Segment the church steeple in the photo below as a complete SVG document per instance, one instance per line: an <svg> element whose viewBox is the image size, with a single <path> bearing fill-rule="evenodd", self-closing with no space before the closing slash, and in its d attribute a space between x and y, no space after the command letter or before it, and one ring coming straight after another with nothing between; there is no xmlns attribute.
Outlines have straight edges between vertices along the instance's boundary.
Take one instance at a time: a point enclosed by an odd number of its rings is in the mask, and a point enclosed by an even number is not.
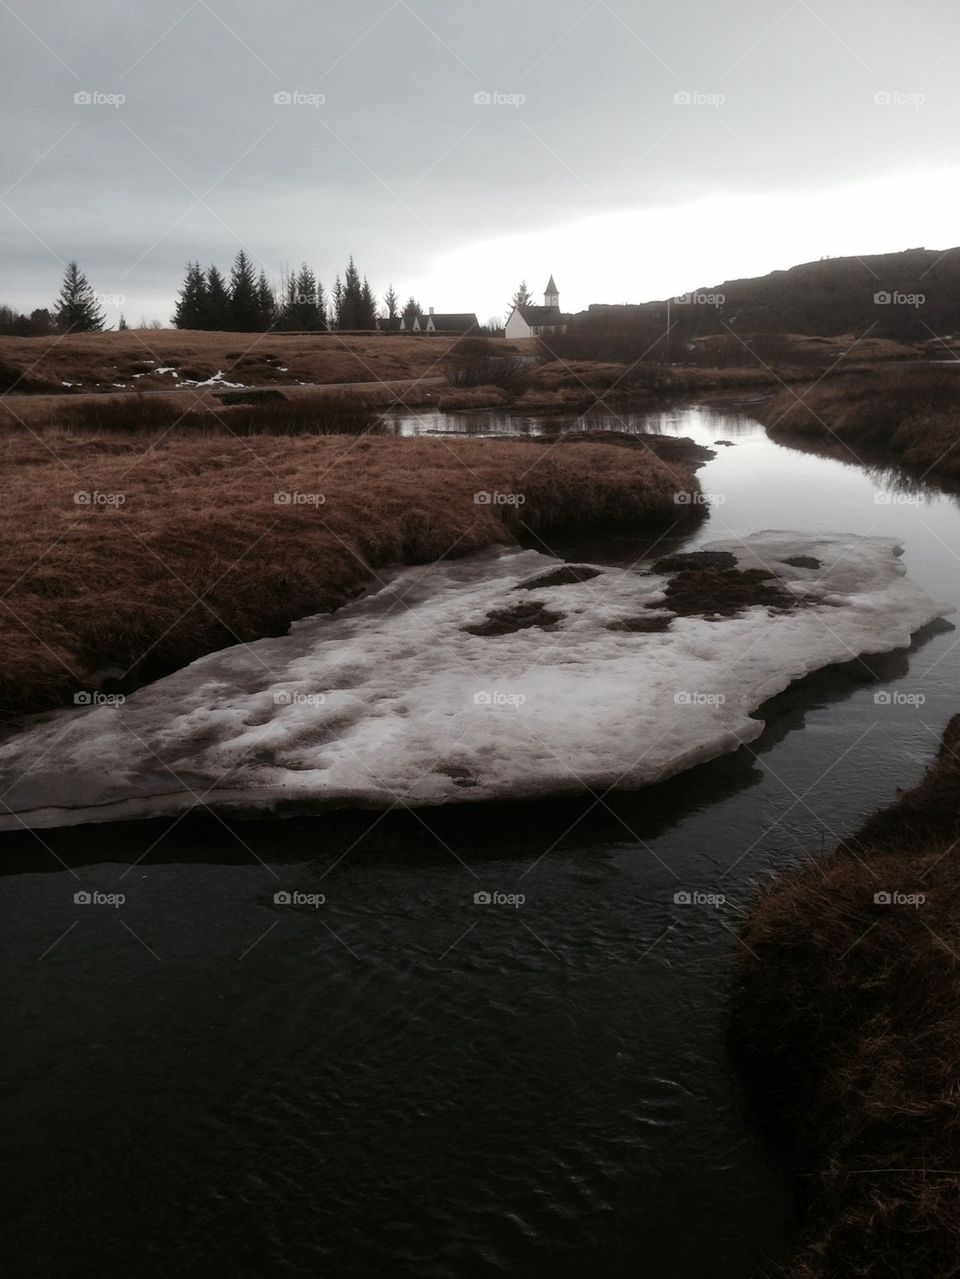
<svg viewBox="0 0 960 1279"><path fill-rule="evenodd" d="M551 275L544 294L544 306L559 309L559 294L556 284L552 275Z"/></svg>

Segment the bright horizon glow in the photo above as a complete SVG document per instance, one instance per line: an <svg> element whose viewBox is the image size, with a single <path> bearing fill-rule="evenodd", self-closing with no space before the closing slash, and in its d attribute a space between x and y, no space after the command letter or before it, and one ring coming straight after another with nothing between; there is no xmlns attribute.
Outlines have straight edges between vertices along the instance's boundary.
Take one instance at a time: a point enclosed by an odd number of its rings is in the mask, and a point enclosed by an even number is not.
<svg viewBox="0 0 960 1279"><path fill-rule="evenodd" d="M426 309L432 304L437 311L476 311L481 324L494 314L502 316L521 279L525 279L537 304L552 273L557 281L563 311L583 311L592 303L651 302L734 279L761 275L817 259L893 252L915 247L946 249L960 243L955 211L960 185L960 166L831 188L811 193L782 192L750 195L713 195L662 209L623 211L586 218L567 225L497 237L442 255L430 272L397 287L403 298L412 292Z"/></svg>
<svg viewBox="0 0 960 1279"><path fill-rule="evenodd" d="M575 313L594 303L635 303L659 300L728 280L758 276L824 257L864 256L918 247L948 249L960 242L954 209L960 189L959 166L845 185L808 193L715 194L663 208L622 210L548 228L494 236L437 256L431 270L412 278L397 277L393 282L402 304L412 293L426 310L432 305L438 312L475 312L481 324L496 315L503 323L510 298L524 278L537 304L551 274L557 279L562 310ZM116 327L121 310L132 327L144 316L170 325L175 296L129 294L122 307L104 306L108 326ZM51 304L53 298L33 296L14 304L24 311ZM370 279L380 304L389 281ZM329 298L333 280L322 280ZM98 280L88 271L92 286L98 292Z"/></svg>

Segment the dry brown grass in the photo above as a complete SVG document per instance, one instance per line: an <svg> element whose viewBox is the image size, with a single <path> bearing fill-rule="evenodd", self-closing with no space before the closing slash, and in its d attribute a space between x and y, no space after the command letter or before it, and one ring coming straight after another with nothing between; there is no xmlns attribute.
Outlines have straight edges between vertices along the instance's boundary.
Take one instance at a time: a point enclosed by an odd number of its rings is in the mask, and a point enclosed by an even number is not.
<svg viewBox="0 0 960 1279"><path fill-rule="evenodd" d="M35 436L22 432L0 435L0 456L7 482L0 523L4 553L0 571L0 707L9 712L53 706L78 689L96 688L107 667L131 686L224 645L282 632L297 617L337 607L370 583L379 568L396 563L423 563L516 538L525 526L548 538L552 529L597 525L634 525L696 517L696 510L674 504L674 493L698 484L684 465L660 461L648 451L574 442L553 450L539 444L489 440L448 441L371 436L162 438L153 443L136 434ZM523 493L523 506L475 504L475 492ZM323 505L274 502L276 492L324 495ZM74 503L77 492L123 496L123 502Z"/></svg>
<svg viewBox="0 0 960 1279"><path fill-rule="evenodd" d="M817 385L779 393L760 408L758 415L773 438L823 446L834 452L840 450L853 461L881 450L893 454L903 467L917 474L960 480L960 369L940 365L868 371L826 379Z"/></svg>
<svg viewBox="0 0 960 1279"><path fill-rule="evenodd" d="M134 435L140 437L175 434L189 438L209 434L358 434L376 429L383 416L364 396L340 392L291 398L278 391L259 391L250 393L232 392L238 403L185 396L89 396L60 399L46 397L25 403L18 400L15 408L0 399L0 432L15 435L33 432L50 440L63 435L101 433Z"/></svg>
<svg viewBox="0 0 960 1279"><path fill-rule="evenodd" d="M960 1271L960 870L960 715L949 724L938 759L923 782L865 824L856 837L810 869L772 888L754 908L745 927L734 1022L739 1046L760 1091L798 1149L808 1215L807 1240L788 1272L791 1279L835 1279L839 1276L869 1276L873 1279L946 1279ZM923 895L922 905L875 903L877 892Z"/></svg>
<svg viewBox="0 0 960 1279"><path fill-rule="evenodd" d="M114 383L142 383L154 389L168 389L176 379L150 371L159 367L175 367L182 378L204 380L222 371L227 380L248 385L373 382L442 375L442 364L453 342L449 337L393 334L343 335L334 333L296 334L247 334L178 330L130 331L29 338L0 337L0 393L64 392L63 382L81 383L83 391L115 391ZM514 348L508 343L493 339L491 344L508 355Z"/></svg>

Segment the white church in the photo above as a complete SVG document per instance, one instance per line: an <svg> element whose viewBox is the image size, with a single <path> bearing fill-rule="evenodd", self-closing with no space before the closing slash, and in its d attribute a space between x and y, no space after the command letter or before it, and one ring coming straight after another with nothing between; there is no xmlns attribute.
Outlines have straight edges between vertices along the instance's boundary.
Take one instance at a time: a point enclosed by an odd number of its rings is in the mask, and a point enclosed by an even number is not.
<svg viewBox="0 0 960 1279"><path fill-rule="evenodd" d="M552 274L544 294L544 306L520 305L515 307L505 323L505 335L506 339L519 339L543 336L566 332L568 317L561 312L559 302L559 293Z"/></svg>

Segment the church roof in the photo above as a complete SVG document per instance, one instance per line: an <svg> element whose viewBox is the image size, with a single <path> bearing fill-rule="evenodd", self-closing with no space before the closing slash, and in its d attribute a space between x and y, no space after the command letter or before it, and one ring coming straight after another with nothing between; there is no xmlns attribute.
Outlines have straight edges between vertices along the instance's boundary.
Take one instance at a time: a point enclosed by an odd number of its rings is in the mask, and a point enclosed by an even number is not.
<svg viewBox="0 0 960 1279"><path fill-rule="evenodd" d="M557 294L558 290L553 276L551 275L545 291L546 294Z"/></svg>
<svg viewBox="0 0 960 1279"><path fill-rule="evenodd" d="M439 331L458 332L480 327L476 314L472 313L445 313L421 316L421 326L424 327L432 320L435 329Z"/></svg>
<svg viewBox="0 0 960 1279"><path fill-rule="evenodd" d="M541 327L561 324L563 320L562 312L558 306L540 306L520 305L517 310L526 323L532 327Z"/></svg>

